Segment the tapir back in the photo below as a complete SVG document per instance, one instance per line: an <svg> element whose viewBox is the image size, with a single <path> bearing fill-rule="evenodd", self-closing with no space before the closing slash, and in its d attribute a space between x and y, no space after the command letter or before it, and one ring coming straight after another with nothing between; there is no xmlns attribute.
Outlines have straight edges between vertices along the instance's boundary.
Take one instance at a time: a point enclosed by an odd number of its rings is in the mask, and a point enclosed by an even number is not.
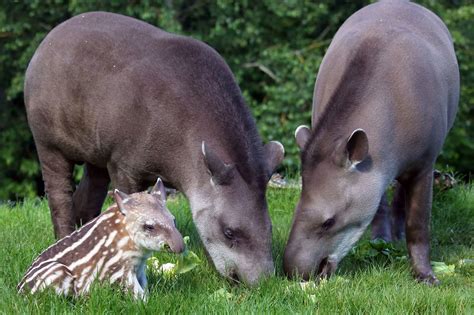
<svg viewBox="0 0 474 315"><path fill-rule="evenodd" d="M395 162L386 156L403 153L407 160L398 159L393 167L400 168L423 155L427 163L432 163L438 154L446 136L454 121L459 97L459 74L457 62L450 35L444 24L436 15L418 5L404 1L382 1L371 5L356 13L347 20L336 34L320 67L314 93L313 116L313 127L324 128L324 121L334 121L328 118L331 112L343 116L338 119L341 123L341 134L346 134L355 128L363 127L371 141L371 152L376 160Z"/></svg>
<svg viewBox="0 0 474 315"><path fill-rule="evenodd" d="M189 163L199 160L191 158L199 153L202 140L211 141L214 147L224 146L233 159L241 161L243 174L249 177L260 177L265 186L261 142L255 124L232 74L225 62L213 49L203 43L191 38L168 33L148 24L132 18L104 12L91 12L74 17L53 29L41 43L27 70L25 84L25 100L29 121L37 146L57 146L71 161L86 161L101 168L127 160L127 168L138 169L141 176L158 173L178 188L182 188L182 180L189 176L188 171L197 167ZM151 182L157 175L150 175Z"/></svg>

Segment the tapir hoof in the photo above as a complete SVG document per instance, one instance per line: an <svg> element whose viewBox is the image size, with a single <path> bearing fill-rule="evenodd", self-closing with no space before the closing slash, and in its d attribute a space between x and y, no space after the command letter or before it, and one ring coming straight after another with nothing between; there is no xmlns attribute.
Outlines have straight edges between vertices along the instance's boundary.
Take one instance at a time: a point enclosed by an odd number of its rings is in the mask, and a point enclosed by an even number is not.
<svg viewBox="0 0 474 315"><path fill-rule="evenodd" d="M431 286L437 286L441 283L434 274L430 273L431 274L423 274L425 275L420 274L416 275L416 280L421 283Z"/></svg>

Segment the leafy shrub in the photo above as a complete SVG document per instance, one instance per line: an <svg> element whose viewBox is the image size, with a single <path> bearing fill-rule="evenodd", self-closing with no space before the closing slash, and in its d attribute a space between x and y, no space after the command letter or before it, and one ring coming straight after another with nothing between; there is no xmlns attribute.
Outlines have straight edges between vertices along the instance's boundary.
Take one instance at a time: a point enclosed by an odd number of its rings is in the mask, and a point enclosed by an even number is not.
<svg viewBox="0 0 474 315"><path fill-rule="evenodd" d="M34 195L42 191L42 183L32 137L27 126L22 96L24 73L30 59L39 43L54 26L72 16L86 11L101 10L115 12L133 16L172 32L180 33L200 39L210 44L224 57L231 67L252 110L264 141L279 140L284 144L287 154L283 168L287 171L294 173L299 169L299 153L293 138L294 131L299 124L310 124L313 88L319 65L332 37L344 20L369 1L300 1L296 0L280 1L267 0L257 1L242 0L238 1L170 0L133 2L122 0L106 1L25 0L13 2L5 2L0 9L0 199L15 198ZM474 60L473 56L474 26L474 6L468 1L443 1L423 0L422 4L433 10L445 20L454 38L462 79L461 100L457 120L439 159L439 165L443 168L449 167L461 173L473 172L474 150Z"/></svg>

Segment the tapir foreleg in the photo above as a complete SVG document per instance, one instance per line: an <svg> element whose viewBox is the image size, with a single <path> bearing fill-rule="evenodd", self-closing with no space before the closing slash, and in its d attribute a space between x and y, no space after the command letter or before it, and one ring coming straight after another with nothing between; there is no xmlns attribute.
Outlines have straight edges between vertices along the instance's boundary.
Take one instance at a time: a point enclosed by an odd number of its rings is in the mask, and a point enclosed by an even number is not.
<svg viewBox="0 0 474 315"><path fill-rule="evenodd" d="M433 284L439 283L432 270L430 263L430 235L429 230L432 200L432 194L433 172L431 168L419 172L402 183L406 191L406 236L408 251L416 278L421 281Z"/></svg>

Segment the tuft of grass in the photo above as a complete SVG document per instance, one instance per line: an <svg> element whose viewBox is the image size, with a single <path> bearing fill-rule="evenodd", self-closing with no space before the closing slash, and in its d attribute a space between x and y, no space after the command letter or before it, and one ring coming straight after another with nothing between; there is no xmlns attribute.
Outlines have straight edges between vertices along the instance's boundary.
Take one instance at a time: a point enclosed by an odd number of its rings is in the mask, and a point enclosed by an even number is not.
<svg viewBox="0 0 474 315"><path fill-rule="evenodd" d="M106 285L95 284L89 296L76 299L56 296L53 292L46 292L33 296L18 296L15 287L34 258L54 241L47 201L40 199L30 199L18 204L4 204L0 205L0 297L0 314L85 313L101 314L126 313L322 313L376 313L380 314L437 313L461 314L474 312L474 286L472 266L460 264L461 259L474 259L474 186L467 185L435 193L432 217L432 260L456 265L455 273L439 274L442 284L437 287L429 287L412 280L409 262L403 258L406 254L405 244L400 243L393 245L369 242L369 232L365 235L354 250L343 261L336 276L317 286L302 289L297 281L290 281L284 277L282 265L283 252L288 236L294 208L300 195L299 189L269 189L267 196L273 224L273 252L276 268L276 275L251 288L244 285L235 285L220 277L208 261L194 225L186 199L179 195L168 202L170 209L176 217L179 230L191 239L189 246L199 257L203 263L191 271L173 278L165 278L150 272L148 276L150 295L148 302L135 301L131 296ZM169 253L157 254L160 261L174 260Z"/></svg>

